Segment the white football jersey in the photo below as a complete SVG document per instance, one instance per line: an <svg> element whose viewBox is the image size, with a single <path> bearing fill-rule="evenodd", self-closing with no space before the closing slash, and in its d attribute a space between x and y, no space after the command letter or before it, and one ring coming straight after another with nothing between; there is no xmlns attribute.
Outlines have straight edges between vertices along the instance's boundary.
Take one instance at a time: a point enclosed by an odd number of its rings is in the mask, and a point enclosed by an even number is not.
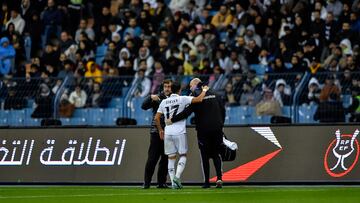
<svg viewBox="0 0 360 203"><path fill-rule="evenodd" d="M186 106L187 106L192 103L191 102L193 98L192 96L180 96L176 94L171 94L168 98L162 101L159 107L157 112L164 114L165 119L168 119L176 115L184 110ZM165 134L168 135L174 135L185 134L186 132L186 119L182 120L165 127Z"/></svg>

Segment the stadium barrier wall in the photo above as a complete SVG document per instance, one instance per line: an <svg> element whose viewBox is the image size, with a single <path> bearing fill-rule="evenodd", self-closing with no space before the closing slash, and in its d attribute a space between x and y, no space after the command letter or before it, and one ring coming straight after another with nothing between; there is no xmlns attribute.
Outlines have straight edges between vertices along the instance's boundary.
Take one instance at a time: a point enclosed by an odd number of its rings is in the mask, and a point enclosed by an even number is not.
<svg viewBox="0 0 360 203"><path fill-rule="evenodd" d="M47 129L0 129L0 183L97 183L142 183L149 142L149 128L49 128ZM352 125L335 125L331 126L281 126L225 127L224 131L229 140L236 142L239 148L236 159L231 162L224 162L224 181L238 183L279 182L320 182L353 183L360 182L360 167L358 162L359 152L359 135L358 126ZM194 183L201 183L203 179L195 128L188 128L188 138L189 148L187 165L183 175L183 182ZM210 169L213 178L215 176L214 167Z"/></svg>

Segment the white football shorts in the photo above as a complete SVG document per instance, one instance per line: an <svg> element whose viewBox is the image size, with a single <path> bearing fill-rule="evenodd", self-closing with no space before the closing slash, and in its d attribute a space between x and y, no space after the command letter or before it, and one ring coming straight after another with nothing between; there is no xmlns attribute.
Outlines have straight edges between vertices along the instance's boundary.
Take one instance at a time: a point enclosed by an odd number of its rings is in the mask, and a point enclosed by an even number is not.
<svg viewBox="0 0 360 203"><path fill-rule="evenodd" d="M166 155L177 154L175 153L182 154L186 154L188 150L187 137L187 135L185 134L181 134L179 135L165 135L164 140L164 150Z"/></svg>

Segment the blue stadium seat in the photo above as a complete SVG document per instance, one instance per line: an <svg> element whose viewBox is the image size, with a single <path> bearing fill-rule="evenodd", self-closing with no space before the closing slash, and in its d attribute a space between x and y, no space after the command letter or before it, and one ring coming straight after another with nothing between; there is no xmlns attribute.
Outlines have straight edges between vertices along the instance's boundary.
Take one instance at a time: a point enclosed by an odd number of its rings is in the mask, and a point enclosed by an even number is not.
<svg viewBox="0 0 360 203"><path fill-rule="evenodd" d="M256 64L251 64L250 67L250 69L255 70L258 76L259 75L264 75L264 74L266 71L267 67L262 65Z"/></svg>
<svg viewBox="0 0 360 203"><path fill-rule="evenodd" d="M37 119L37 118L35 119L31 118L31 114L32 114L34 110L32 107L24 109L25 111L25 122L24 120L25 124L23 125L28 126L40 126L41 124L41 119ZM29 105L29 100L28 103Z"/></svg>
<svg viewBox="0 0 360 203"><path fill-rule="evenodd" d="M317 108L317 105L303 105L299 106L298 114L299 116L299 123L316 123L318 122L314 121L314 118L313 118Z"/></svg>
<svg viewBox="0 0 360 203"><path fill-rule="evenodd" d="M62 126L67 126L71 125L70 119L71 120L70 118L60 118L60 119Z"/></svg>
<svg viewBox="0 0 360 203"><path fill-rule="evenodd" d="M24 122L26 123L23 125L28 126L41 126L41 119L36 119L38 118L33 119L33 118L26 117Z"/></svg>
<svg viewBox="0 0 360 203"><path fill-rule="evenodd" d="M89 113L89 109L83 108L78 108L77 110L76 108L73 114L73 117L76 118L82 118L86 117L85 118L87 117Z"/></svg>
<svg viewBox="0 0 360 203"><path fill-rule="evenodd" d="M256 116L252 116L249 120L251 124L270 124L271 118L273 116L260 116L254 115Z"/></svg>
<svg viewBox="0 0 360 203"><path fill-rule="evenodd" d="M123 87L122 90L122 96L126 96L126 95L128 92L130 88L131 87Z"/></svg>
<svg viewBox="0 0 360 203"><path fill-rule="evenodd" d="M79 118L60 118L62 125L63 126L72 126L87 125L86 118L82 118L78 117Z"/></svg>
<svg viewBox="0 0 360 203"><path fill-rule="evenodd" d="M136 119L137 123L137 125L150 125L153 117L152 111L150 110L146 110L148 111L144 111L141 113L136 114L134 118Z"/></svg>
<svg viewBox="0 0 360 203"><path fill-rule="evenodd" d="M124 99L119 97L115 97L117 98L112 98L109 104L109 107L112 108L123 108L123 105Z"/></svg>
<svg viewBox="0 0 360 203"><path fill-rule="evenodd" d="M346 108L350 106L352 102L352 98L351 94L344 94L343 96L342 94L342 99L344 108Z"/></svg>
<svg viewBox="0 0 360 203"><path fill-rule="evenodd" d="M102 64L102 62L105 56L107 50L107 46L106 44L102 44L102 45L97 46L95 55L96 59L95 59L97 64Z"/></svg>
<svg viewBox="0 0 360 203"><path fill-rule="evenodd" d="M87 119L88 126L89 125L99 126L103 125L105 114L105 110L102 108L91 108L90 110L89 108L89 113Z"/></svg>
<svg viewBox="0 0 360 203"><path fill-rule="evenodd" d="M8 123L9 111L7 110L0 110L0 126L5 126L9 125Z"/></svg>
<svg viewBox="0 0 360 203"><path fill-rule="evenodd" d="M35 100L33 99L28 99L27 102L26 108L34 108Z"/></svg>
<svg viewBox="0 0 360 203"><path fill-rule="evenodd" d="M105 108L105 113L104 113L105 115L103 124L109 126L115 126L116 124L117 117L118 118L122 116L122 109L116 108L107 108L106 110Z"/></svg>
<svg viewBox="0 0 360 203"><path fill-rule="evenodd" d="M144 98L138 97L140 98L134 98L132 101L135 108L138 107L142 108L141 107L141 106L145 98Z"/></svg>
<svg viewBox="0 0 360 203"><path fill-rule="evenodd" d="M290 117L291 117L291 106L283 106L282 108L282 112L283 116Z"/></svg>
<svg viewBox="0 0 360 203"><path fill-rule="evenodd" d="M82 118L71 118L70 121L70 125L74 126L83 125L88 125L87 119L84 117Z"/></svg>
<svg viewBox="0 0 360 203"><path fill-rule="evenodd" d="M9 114L9 125L12 126L16 126L14 127L20 126L24 126L25 124L25 110L11 110Z"/></svg>
<svg viewBox="0 0 360 203"><path fill-rule="evenodd" d="M247 106L236 106L232 107L227 107L226 110L226 114L225 123L228 124L248 124L248 118L250 117L249 112L249 107Z"/></svg>
<svg viewBox="0 0 360 203"><path fill-rule="evenodd" d="M216 15L218 12L217 10L210 10L209 15L212 16Z"/></svg>

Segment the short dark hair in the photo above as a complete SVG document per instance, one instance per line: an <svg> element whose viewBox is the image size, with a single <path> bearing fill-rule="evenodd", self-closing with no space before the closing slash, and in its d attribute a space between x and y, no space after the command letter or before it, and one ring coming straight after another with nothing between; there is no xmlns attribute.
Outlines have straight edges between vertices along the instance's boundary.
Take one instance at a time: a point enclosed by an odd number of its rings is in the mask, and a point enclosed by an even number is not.
<svg viewBox="0 0 360 203"><path fill-rule="evenodd" d="M180 92L179 91L181 87L180 83L176 82L174 82L175 83L172 83L171 87L171 91L174 93Z"/></svg>
<svg viewBox="0 0 360 203"><path fill-rule="evenodd" d="M172 84L172 80L170 79L165 79L163 82L163 84Z"/></svg>

